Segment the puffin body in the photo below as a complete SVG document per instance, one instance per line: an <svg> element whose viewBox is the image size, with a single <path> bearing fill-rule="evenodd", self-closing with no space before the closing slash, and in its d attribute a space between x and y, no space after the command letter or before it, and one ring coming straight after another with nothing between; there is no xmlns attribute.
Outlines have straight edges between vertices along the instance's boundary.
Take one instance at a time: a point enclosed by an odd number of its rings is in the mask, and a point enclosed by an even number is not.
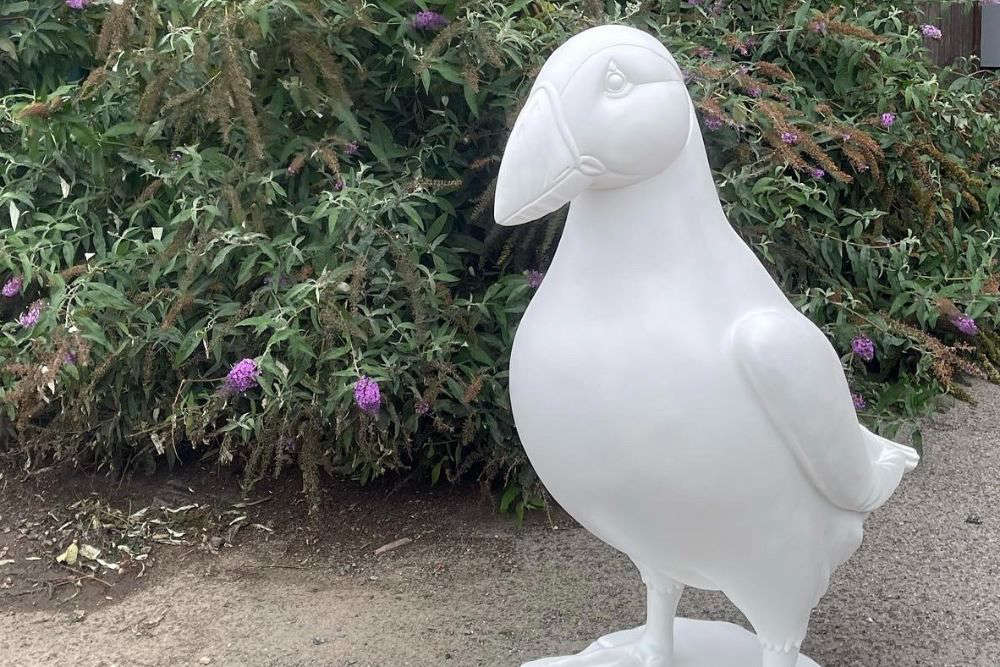
<svg viewBox="0 0 1000 667"><path fill-rule="evenodd" d="M511 353L510 396L518 433L535 469L555 499L587 529L634 560L648 587L648 622L643 628L599 641L579 655L541 660L537 665L629 667L674 665L673 614L683 585L722 590L746 615L761 642L759 666L799 666L798 645L805 636L809 613L826 589L831 572L859 547L865 515L886 500L917 459L916 451L877 437L858 423L840 360L822 332L795 309L729 224L719 201L694 113L679 69L665 48L649 34L619 25L588 29L565 43L546 62L513 129L500 167L495 214L501 225L531 221L571 201L565 228L550 269L519 324Z"/></svg>

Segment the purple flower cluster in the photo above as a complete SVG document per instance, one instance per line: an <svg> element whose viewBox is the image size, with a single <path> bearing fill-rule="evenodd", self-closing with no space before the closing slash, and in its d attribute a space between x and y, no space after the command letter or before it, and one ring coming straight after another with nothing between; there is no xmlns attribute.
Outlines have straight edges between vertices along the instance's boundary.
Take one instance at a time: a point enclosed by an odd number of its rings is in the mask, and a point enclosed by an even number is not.
<svg viewBox="0 0 1000 667"><path fill-rule="evenodd" d="M544 273L540 271L536 270L530 270L526 272L526 278L529 286L536 290L541 284L544 278Z"/></svg>
<svg viewBox="0 0 1000 667"><path fill-rule="evenodd" d="M431 11L420 11L412 17L411 24L414 29L434 31L441 29L449 23L444 16L437 12Z"/></svg>
<svg viewBox="0 0 1000 667"><path fill-rule="evenodd" d="M415 405L415 412L419 415L423 416L429 413L431 408L430 404L424 399L419 399Z"/></svg>
<svg viewBox="0 0 1000 667"><path fill-rule="evenodd" d="M716 116L712 115L707 117L704 122L706 128L710 131L714 131L720 129L723 125L722 119Z"/></svg>
<svg viewBox="0 0 1000 667"><path fill-rule="evenodd" d="M381 397L379 385L375 380L367 376L362 376L356 383L354 389L354 394L355 402L362 411L369 414L373 414L377 413L381 404Z"/></svg>
<svg viewBox="0 0 1000 667"><path fill-rule="evenodd" d="M79 10L84 9L90 0L64 0L67 6L72 9Z"/></svg>
<svg viewBox="0 0 1000 667"><path fill-rule="evenodd" d="M933 25L929 24L924 24L920 26L921 33L926 37L936 40L940 40L943 35L941 30L937 27Z"/></svg>
<svg viewBox="0 0 1000 667"><path fill-rule="evenodd" d="M757 98L761 96L762 90L760 86L751 86L746 90L747 94L751 97Z"/></svg>
<svg viewBox="0 0 1000 667"><path fill-rule="evenodd" d="M344 153L349 156L354 156L358 155L359 151L359 142L355 141L351 141L345 145L344 149Z"/></svg>
<svg viewBox="0 0 1000 667"><path fill-rule="evenodd" d="M26 312L19 316L18 321L23 328L29 328L35 326L38 322L40 318L42 307L42 301L34 301Z"/></svg>
<svg viewBox="0 0 1000 667"><path fill-rule="evenodd" d="M880 124L886 129L891 128L894 124L896 120L896 115L891 112L886 112L880 115Z"/></svg>
<svg viewBox="0 0 1000 667"><path fill-rule="evenodd" d="M826 34L827 30L827 22L822 20L818 20L811 23L810 25L811 31L822 34Z"/></svg>
<svg viewBox="0 0 1000 667"><path fill-rule="evenodd" d="M823 179L826 175L826 172L821 168L816 167L811 169L810 174L814 179L819 180Z"/></svg>
<svg viewBox="0 0 1000 667"><path fill-rule="evenodd" d="M799 140L799 136L796 132L788 131L783 131L780 135L781 140L786 144L792 145L797 144Z"/></svg>
<svg viewBox="0 0 1000 667"><path fill-rule="evenodd" d="M722 0L716 0L712 5L710 9L711 14L717 17L722 15L726 8L726 3Z"/></svg>
<svg viewBox="0 0 1000 667"><path fill-rule="evenodd" d="M856 392L851 393L853 404L856 410L862 410L866 408L867 404L864 398L861 394Z"/></svg>
<svg viewBox="0 0 1000 667"><path fill-rule="evenodd" d="M13 298L19 295L23 286L23 279L19 276L14 276L7 280L2 287L2 295L7 298Z"/></svg>
<svg viewBox="0 0 1000 667"><path fill-rule="evenodd" d="M260 371L255 359L245 358L234 365L227 375L225 382L226 389L232 392L241 393L245 392L256 384Z"/></svg>
<svg viewBox="0 0 1000 667"><path fill-rule="evenodd" d="M859 335L854 337L851 343L851 349L857 356L867 362L873 361L875 355L876 349L874 341L866 336Z"/></svg>
<svg viewBox="0 0 1000 667"><path fill-rule="evenodd" d="M962 314L954 316L950 319L951 323L961 332L967 335L972 336L976 335L979 331L974 319Z"/></svg>

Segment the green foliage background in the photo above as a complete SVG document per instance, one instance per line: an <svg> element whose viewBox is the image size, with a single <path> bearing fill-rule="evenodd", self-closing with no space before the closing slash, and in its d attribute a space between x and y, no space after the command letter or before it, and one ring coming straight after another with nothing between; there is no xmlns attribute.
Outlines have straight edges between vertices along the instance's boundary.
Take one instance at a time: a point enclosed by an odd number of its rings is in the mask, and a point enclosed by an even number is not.
<svg viewBox="0 0 1000 667"><path fill-rule="evenodd" d="M322 470L363 481L394 472L436 482L474 476L503 491L501 505L521 511L538 499L537 483L517 442L506 394L507 355L517 321L532 292L522 272L545 268L560 232L564 211L512 232L492 225L492 186L506 134L538 67L557 45L583 28L606 22L623 22L658 34L691 76L690 89L702 112L715 177L732 223L770 268L795 303L826 330L843 356L853 386L869 403L862 416L885 432L928 409L941 391L963 396L955 377L971 373L997 378L998 273L995 266L1000 204L998 78L963 60L944 70L927 63L919 11L909 3L867 7L797 0L734 2L428 2L309 0L97 0L77 11L56 0L31 0L0 6L0 281L23 275L25 292L0 302L0 437L26 465L67 458L123 470L196 456L243 468L247 484L297 464L313 502L322 486ZM230 366L246 356L261 364L260 386L235 397L218 391ZM363 374L379 380L385 402L376 417L354 407L352 385ZM425 8L444 13L450 24L440 31L414 29L411 16ZM867 365L850 353L850 339L860 333L875 339L878 357ZM959 309L978 320L981 335L963 338L947 321ZM17 317L40 300L41 318L35 326L19 326ZM778 137L793 130L802 141L791 147ZM897 117L891 128L879 123L886 111Z"/></svg>

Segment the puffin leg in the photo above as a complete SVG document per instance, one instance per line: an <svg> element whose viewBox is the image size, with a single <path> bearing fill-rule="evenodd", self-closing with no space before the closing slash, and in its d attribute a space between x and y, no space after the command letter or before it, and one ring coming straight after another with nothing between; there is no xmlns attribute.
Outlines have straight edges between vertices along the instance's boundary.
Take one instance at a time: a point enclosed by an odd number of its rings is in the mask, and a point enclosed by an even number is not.
<svg viewBox="0 0 1000 667"><path fill-rule="evenodd" d="M653 645L660 647L665 655L672 656L674 644L674 621L678 604L684 589L683 585L671 578L655 575L640 566L640 571L643 580L647 587L647 618L643 638Z"/></svg>
<svg viewBox="0 0 1000 667"><path fill-rule="evenodd" d="M647 587L647 615L645 625L612 633L599 638L580 654L591 653L598 650L635 644L641 641L657 650L665 655L672 656L674 640L674 622L676 611L684 586L671 578L655 575L637 563L643 581Z"/></svg>

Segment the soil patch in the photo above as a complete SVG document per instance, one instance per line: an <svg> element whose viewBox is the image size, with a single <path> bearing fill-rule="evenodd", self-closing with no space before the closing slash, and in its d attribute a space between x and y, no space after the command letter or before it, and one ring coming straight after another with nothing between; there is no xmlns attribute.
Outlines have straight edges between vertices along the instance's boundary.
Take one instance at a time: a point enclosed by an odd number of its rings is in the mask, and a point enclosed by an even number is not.
<svg viewBox="0 0 1000 667"><path fill-rule="evenodd" d="M317 527L307 522L300 484L291 478L242 498L236 481L220 471L191 467L177 473L135 479L124 484L55 471L27 479L8 469L0 480L0 555L0 593L0 665L158 665L510 666L535 657L577 651L599 635L642 622L643 588L629 561L581 529L561 512L531 514L522 526L496 514L477 489L363 488L339 482L325 495ZM975 385L976 408L962 404L924 425L925 458L888 504L868 519L864 545L838 573L813 617L804 651L825 667L993 666L1000 663L1000 387ZM70 570L54 561L72 535L58 530L81 499L128 514L147 507L154 518L195 503L188 521L153 525L151 535L167 524L181 534L177 546L153 541L145 559L122 558L123 568L113 572L82 559ZM688 589L680 605L682 615L746 623L721 594ZM233 534L229 522L243 515Z"/></svg>

